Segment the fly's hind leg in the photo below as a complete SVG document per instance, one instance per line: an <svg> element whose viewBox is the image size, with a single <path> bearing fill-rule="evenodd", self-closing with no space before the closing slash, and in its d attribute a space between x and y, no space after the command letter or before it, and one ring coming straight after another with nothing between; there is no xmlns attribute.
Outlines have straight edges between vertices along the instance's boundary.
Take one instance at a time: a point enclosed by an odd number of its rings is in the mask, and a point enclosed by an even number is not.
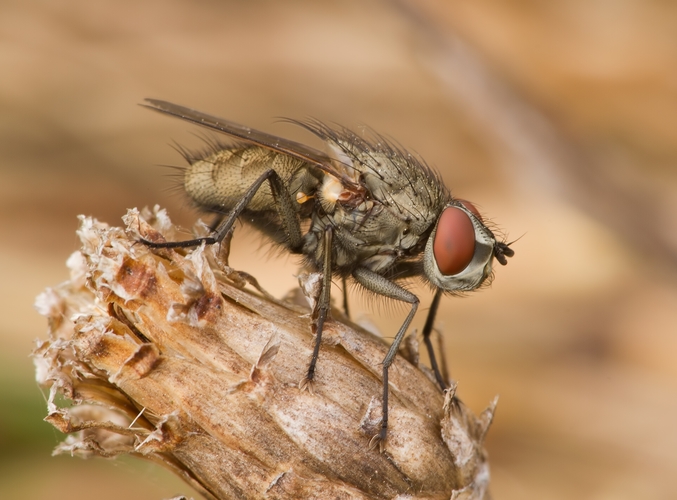
<svg viewBox="0 0 677 500"><path fill-rule="evenodd" d="M208 227L209 227L210 231L215 231L223 221L226 215L226 214L220 212L216 214L216 215L211 223Z"/></svg>
<svg viewBox="0 0 677 500"><path fill-rule="evenodd" d="M332 269L331 261L332 253L333 227L328 225L324 230L323 241L323 273L320 293L312 314L312 329L315 336L315 342L311 360L309 364L306 376L299 384L299 388L303 390L307 389L312 392L312 382L314 378L321 342L323 327L325 322L328 317L330 308L330 300Z"/></svg>
<svg viewBox="0 0 677 500"><path fill-rule="evenodd" d="M288 191L276 170L270 169L263 173L247 190L242 198L232 209L228 215L218 225L209 236L176 242L153 242L143 239L139 241L152 248L185 248L199 245L203 243L210 245L223 241L232 230L236 220L244 211L264 182L268 180L283 225L288 234L288 245L291 251L299 252L303 243L301 226L298 215L294 207L294 203Z"/></svg>
<svg viewBox="0 0 677 500"><path fill-rule="evenodd" d="M382 419L380 432L371 439L369 446L372 450L378 445L382 453L387 433L388 419L388 397L389 393L388 376L389 368L395 358L400 344L418 308L419 300L415 295L393 282L384 277L365 268L358 268L353 273L353 277L363 286L369 290L384 296L411 304L411 309L405 320L401 326L383 361L383 384Z"/></svg>

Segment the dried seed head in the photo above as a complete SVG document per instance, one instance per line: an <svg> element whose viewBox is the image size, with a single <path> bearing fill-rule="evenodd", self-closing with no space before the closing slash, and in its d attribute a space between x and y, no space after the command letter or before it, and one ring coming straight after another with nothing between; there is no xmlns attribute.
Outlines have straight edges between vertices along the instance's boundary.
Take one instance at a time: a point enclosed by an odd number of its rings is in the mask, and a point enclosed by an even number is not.
<svg viewBox="0 0 677 500"><path fill-rule="evenodd" d="M298 383L305 374L313 345L308 316L295 304L286 304L242 287L257 281L218 264L217 248L203 246L191 251L151 250L136 242L140 233L149 240L173 229L165 213L156 207L153 213L130 210L124 219L127 229L113 228L83 216L78 234L84 246L68 260L72 279L39 295L36 306L49 320L49 340L39 342L34 354L38 382L49 389L47 421L69 436L54 452L110 457L129 453L164 464L208 498L394 498L484 499L488 482L488 467L482 445L495 405L477 418L450 392L443 396L426 374L410 362L418 358L412 345L407 359L398 356L390 372L391 406L388 437L382 454L367 445L380 426L381 365L387 346L373 335L333 320L327 324L313 392L299 390ZM54 402L58 392L73 400L74 406L60 409Z"/></svg>

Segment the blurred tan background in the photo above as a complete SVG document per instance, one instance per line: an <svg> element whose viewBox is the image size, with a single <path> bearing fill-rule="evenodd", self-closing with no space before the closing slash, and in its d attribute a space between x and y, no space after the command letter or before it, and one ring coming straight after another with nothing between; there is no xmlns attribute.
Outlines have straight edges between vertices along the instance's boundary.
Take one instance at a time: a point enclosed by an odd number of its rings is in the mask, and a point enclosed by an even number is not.
<svg viewBox="0 0 677 500"><path fill-rule="evenodd" d="M506 268L497 269L494 285L465 299L444 299L439 319L460 397L479 413L497 393L501 402L486 444L491 457L492 489L495 499L677 499L677 36L677 3L661 0L553 0L299 1L69 1L2 0L0 7L0 303L0 497L36 499L157 499L191 491L168 474L140 461L90 461L49 455L61 436L41 420L47 411L28 356L35 338L45 337L46 323L31 307L36 294L68 277L64 260L78 247L76 215L89 214L116 225L128 207L162 204L176 222L189 228L198 216L175 191L164 165L181 165L183 160L168 144L173 140L189 147L200 147L197 128L137 107L145 96L166 99L314 145L306 133L275 121L277 116L312 117L355 127L365 123L418 153L439 170L456 195L473 201L514 240L516 255ZM295 261L270 255L258 236L237 231L231 265L254 273L278 297L294 286ZM353 293L352 309L391 337L404 316L405 309L371 303ZM431 294L419 289L425 309Z"/></svg>

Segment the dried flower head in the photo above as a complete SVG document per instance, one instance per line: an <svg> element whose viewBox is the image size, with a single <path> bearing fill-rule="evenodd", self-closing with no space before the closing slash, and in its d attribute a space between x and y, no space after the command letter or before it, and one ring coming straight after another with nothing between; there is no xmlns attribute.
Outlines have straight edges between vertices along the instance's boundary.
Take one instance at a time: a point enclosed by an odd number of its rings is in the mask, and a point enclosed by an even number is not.
<svg viewBox="0 0 677 500"><path fill-rule="evenodd" d="M153 211L130 210L124 219L127 229L112 227L83 216L78 234L83 247L68 260L72 279L39 295L36 308L49 320L49 340L39 342L34 354L38 382L49 389L47 421L69 436L54 452L107 457L129 454L156 461L173 470L208 499L311 498L424 498L487 499L488 467L482 444L495 408L495 402L477 418L455 396L453 389L442 395L426 369L418 366L416 342L406 342L406 356L398 356L390 372L391 408L388 436L383 453L368 448L369 438L379 430L382 361L388 347L381 339L357 327L336 321L326 324L321 361L312 392L299 390L298 383L305 375L313 344L307 316L309 309L269 297L250 275L230 269L220 258L217 247L153 251L136 242L141 235L169 234L174 230L166 214L156 207ZM54 401L58 393L73 401L73 407L59 407Z"/></svg>

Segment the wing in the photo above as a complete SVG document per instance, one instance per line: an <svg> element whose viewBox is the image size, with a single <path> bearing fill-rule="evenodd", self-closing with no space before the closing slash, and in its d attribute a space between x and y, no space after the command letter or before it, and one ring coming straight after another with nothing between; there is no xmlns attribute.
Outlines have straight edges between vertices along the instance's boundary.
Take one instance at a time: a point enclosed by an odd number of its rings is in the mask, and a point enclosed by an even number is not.
<svg viewBox="0 0 677 500"><path fill-rule="evenodd" d="M185 120L226 134L240 141L256 145L304 161L337 178L347 187L357 188L356 183L344 173L340 172L333 166L331 158L323 152L297 142L282 138L260 131L223 119L166 101L153 99L144 99L149 104L141 104L141 106Z"/></svg>

